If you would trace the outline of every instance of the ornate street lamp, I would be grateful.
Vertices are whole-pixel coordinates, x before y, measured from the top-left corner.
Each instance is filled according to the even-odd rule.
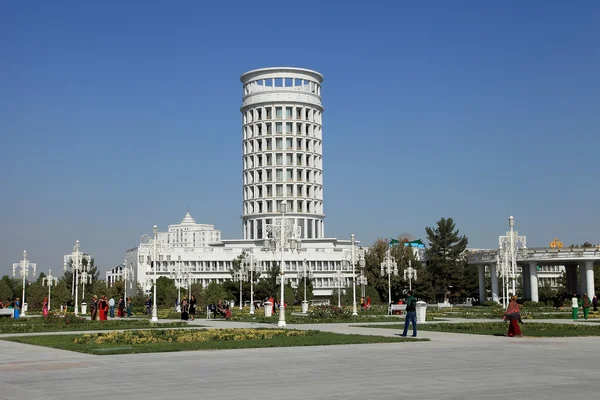
[[[48,311],[52,310],[51,309],[51,288],[52,286],[56,286],[58,283],[58,278],[53,276],[52,277],[51,270],[50,268],[47,276],[43,278],[42,283],[44,285],[48,286]]]
[[[122,273],[123,278],[124,282],[124,296],[123,301],[124,299],[125,304],[127,304],[127,282],[129,279],[129,285],[131,290],[132,288],[132,284],[134,276],[133,275],[133,268],[129,267],[128,268],[128,263],[126,259],[125,259],[123,264]]]
[[[285,250],[289,249],[290,251],[299,250],[301,246],[301,228],[295,225],[293,219],[287,220],[285,216],[286,212],[285,198],[280,205],[281,217],[275,221],[275,224],[266,224],[267,237],[264,244],[266,249],[280,250],[280,275],[278,279],[281,285],[280,304],[280,311],[278,327],[286,327],[285,314],[284,285],[285,280],[284,261]]]
[[[153,225],[153,237],[152,241],[153,247],[153,252],[152,256],[153,260],[154,278],[153,283],[153,302],[152,315],[151,322],[158,322],[157,307],[157,297],[156,291],[157,275],[158,251],[157,247],[158,235],[158,229],[157,225]]]
[[[411,260],[408,260],[408,268],[404,270],[404,279],[409,281],[409,290],[412,291],[412,279],[418,280],[417,279],[417,270],[411,267]]]
[[[359,278],[360,283],[364,280],[366,283],[366,279],[364,276],[364,269],[365,265],[364,256],[364,250],[356,248],[355,237],[354,233],[351,236],[351,247],[349,257],[347,257],[347,261],[351,267],[352,272],[353,288],[353,316],[358,316],[357,310],[356,291],[356,270],[357,260],[361,270],[361,278]],[[362,292],[364,298],[364,286]]]
[[[303,259],[302,270],[298,270],[298,280],[303,279],[304,283],[304,299],[302,303],[302,313],[307,313],[308,309],[307,292],[307,279],[312,279],[313,275],[313,272],[306,259]]]
[[[398,276],[397,264],[395,260],[391,255],[391,248],[389,245],[387,250],[382,263],[381,264],[381,276],[388,276],[388,305],[391,304],[391,275]]]
[[[256,269],[257,263],[251,253],[247,253],[243,261],[246,265],[246,269],[250,272],[250,283],[251,287],[250,298],[250,314],[253,315],[255,311],[253,292],[253,283],[254,279],[253,277],[253,273]],[[240,301],[241,299],[241,294],[240,295]],[[241,293],[241,288],[239,292]]]
[[[519,249],[523,251],[526,247],[526,235],[518,235],[518,232],[514,230],[514,216],[509,216],[509,229],[504,236],[499,236],[499,255],[501,266],[501,274],[503,278],[503,289],[504,295],[503,304],[505,308],[508,303],[508,298],[509,285],[512,289],[512,295],[516,295],[516,279],[517,263],[516,258]]]
[[[244,262],[241,262],[238,270],[233,272],[234,277],[234,281],[239,281],[240,286],[239,291],[240,294],[239,299],[239,310],[243,310],[243,297],[242,293],[243,289],[243,281],[247,279],[247,275],[245,271]]]
[[[340,269],[338,270],[337,270],[334,276],[334,282],[338,292],[338,308],[341,308],[341,289],[344,283],[345,278],[341,269]]]
[[[21,315],[25,316],[27,309],[25,299],[26,278],[28,277],[29,272],[29,268],[32,267],[33,269],[33,276],[35,279],[36,271],[36,263],[30,263],[27,259],[27,253],[24,249],[23,254],[23,259],[18,263],[13,263],[13,271],[12,275],[14,279],[16,276],[16,269],[19,268],[21,276],[23,280],[22,295],[21,303],[22,311]]]

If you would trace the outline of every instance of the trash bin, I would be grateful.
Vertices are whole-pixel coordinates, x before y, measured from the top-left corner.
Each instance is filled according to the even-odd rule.
[[[235,306],[235,300],[231,300],[230,303],[230,309],[233,309]]]
[[[272,303],[268,301],[264,303],[264,309],[265,317],[271,317],[273,312],[273,303]]]
[[[418,301],[416,305],[416,313],[417,323],[422,323],[426,321],[426,315],[427,303],[423,301]]]
[[[302,313],[306,314],[308,311],[308,301],[302,301]]]
[[[87,311],[87,304],[86,302],[82,302],[81,305],[81,313],[85,315]]]
[[[24,304],[23,302],[23,306],[22,313],[25,314],[28,310],[28,304],[26,301]]]

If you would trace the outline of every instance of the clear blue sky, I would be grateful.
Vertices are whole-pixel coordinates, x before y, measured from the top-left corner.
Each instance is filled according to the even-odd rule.
[[[530,246],[546,245],[556,236],[566,243],[598,242],[600,91],[600,2],[594,1],[420,2],[397,1],[293,2],[108,1],[102,2],[62,1],[3,1],[0,10],[0,275],[8,273],[25,247],[40,271],[62,270],[62,255],[70,252],[77,238],[104,270],[122,261],[126,249],[136,246],[142,233],[150,233],[154,223],[163,229],[182,218],[188,205],[196,221],[215,224],[226,238],[241,238],[241,85],[238,77],[247,70],[271,66],[296,66],[317,70],[325,76],[322,93],[324,104],[324,163],[326,235],[346,239],[353,231],[364,244],[407,231],[418,238],[441,217],[453,217],[473,247],[494,247],[513,213],[520,233],[527,235]]]

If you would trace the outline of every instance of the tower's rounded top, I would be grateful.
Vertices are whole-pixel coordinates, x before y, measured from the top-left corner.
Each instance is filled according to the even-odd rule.
[[[316,71],[308,69],[292,67],[268,67],[266,68],[257,69],[246,72],[240,76],[240,80],[242,83],[246,83],[262,75],[278,74],[293,75],[301,75],[310,76],[318,82],[321,83],[324,78],[322,74]]]

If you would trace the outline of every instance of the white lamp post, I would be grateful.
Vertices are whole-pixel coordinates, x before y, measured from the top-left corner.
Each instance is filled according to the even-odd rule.
[[[334,278],[335,284],[337,288],[338,294],[338,308],[341,308],[341,289],[344,282],[344,277],[343,273],[341,269],[340,269],[336,271]]]
[[[243,261],[246,265],[246,269],[250,272],[250,284],[251,288],[250,295],[250,314],[253,315],[255,311],[253,292],[253,273],[257,267],[256,262],[252,254],[248,253],[245,257]],[[240,302],[241,300],[241,295],[240,296]],[[241,293],[241,288],[239,292]]]
[[[308,264],[306,259],[303,259],[302,270],[298,270],[298,279],[304,279],[304,299],[302,303],[302,313],[307,313],[308,309],[307,292],[307,279],[312,279],[313,272]]]
[[[75,287],[75,305],[74,312],[77,317],[79,314],[79,302],[78,293],[79,279],[80,279],[79,275],[83,267],[82,262],[83,254],[79,251],[80,247],[79,240],[76,240],[76,244],[75,244],[73,252],[71,255],[71,269],[73,273],[73,279]]]
[[[417,279],[417,270],[411,267],[411,260],[409,260],[408,263],[409,264],[407,269],[405,270],[404,271],[404,277],[405,281],[408,277],[409,285],[409,290],[412,291],[412,279],[418,280]]]
[[[286,248],[291,251],[300,249],[301,228],[295,225],[293,220],[286,220],[285,214],[286,212],[285,198],[280,205],[281,217],[276,220],[275,224],[266,224],[267,237],[265,240],[265,248],[272,248],[281,252],[280,265],[280,276],[279,278],[281,286],[280,303],[280,311],[278,327],[286,327],[285,314],[284,287],[285,278],[284,263],[284,256]]]
[[[391,255],[391,248],[389,245],[387,250],[382,263],[381,264],[381,276],[388,275],[388,305],[391,304],[391,275],[398,276],[397,264],[395,260]]]
[[[239,299],[239,310],[243,310],[243,297],[242,293],[243,289],[243,281],[248,278],[247,277],[245,270],[244,262],[242,261],[239,266],[239,269],[236,271],[234,271],[234,281],[239,281],[240,286],[239,291],[240,294]]]
[[[81,267],[81,271],[80,278],[82,285],[82,301],[85,301],[85,285],[89,283],[91,283],[91,276],[88,272],[89,268],[89,264],[85,264],[85,266],[82,262]]]
[[[133,268],[129,267],[128,268],[128,263],[126,259],[125,258],[123,265],[122,271],[122,275],[124,280],[124,297],[123,299],[126,305],[127,299],[127,281],[129,280],[130,289],[132,289],[133,273]]]
[[[153,267],[154,271],[153,292],[153,304],[152,315],[151,322],[158,322],[156,290],[157,276],[158,251],[157,247],[158,235],[158,229],[157,225],[153,225]]]
[[[364,255],[362,249],[356,249],[355,236],[353,233],[351,236],[351,247],[350,256],[348,261],[350,265],[352,270],[353,290],[353,316],[358,316],[357,310],[356,291],[356,265],[358,260],[361,268],[361,274],[365,273],[364,272]],[[364,298],[364,286],[362,292]],[[362,282],[362,278],[358,280]]]
[[[51,270],[50,268],[47,276],[43,278],[42,284],[48,286],[48,311],[52,310],[51,309],[51,287],[57,285],[58,281],[58,278],[51,275]]]
[[[185,271],[183,271],[181,264],[181,260],[176,261],[176,268],[174,265],[174,269],[170,271],[171,278],[175,283],[177,287],[178,291],[178,302],[176,310],[177,312],[181,312],[181,288],[183,281],[186,276]]]
[[[514,230],[514,216],[509,216],[509,231],[507,231],[505,236],[499,236],[499,250],[501,265],[501,269],[504,282],[505,282],[503,290],[505,291],[503,305],[506,307],[508,303],[507,299],[508,293],[509,282],[512,289],[512,295],[516,295],[516,278],[517,264],[516,257],[519,249],[523,250],[526,249],[526,235],[518,235],[518,232]]]
[[[21,304],[22,310],[21,315],[24,316],[26,315],[25,297],[26,279],[29,273],[29,268],[32,267],[33,269],[33,276],[35,279],[36,271],[36,263],[30,263],[27,259],[27,253],[24,249],[23,254],[23,259],[18,263],[13,263],[13,273],[12,275],[14,279],[16,276],[16,269],[19,268],[23,281],[22,295]]]

